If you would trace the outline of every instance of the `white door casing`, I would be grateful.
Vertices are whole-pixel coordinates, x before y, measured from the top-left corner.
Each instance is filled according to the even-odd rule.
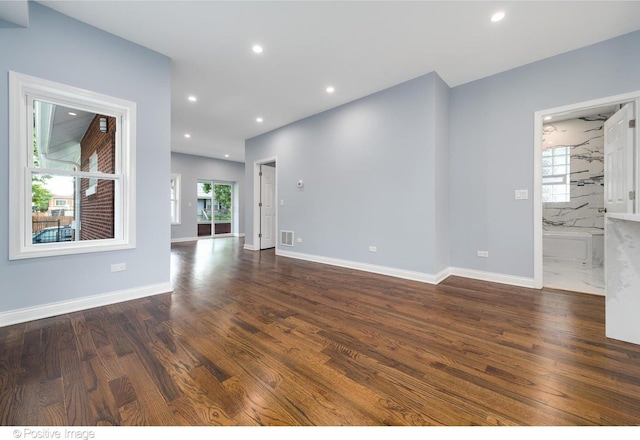
[[[260,249],[266,249],[276,247],[276,221],[275,190],[276,186],[275,181],[275,167],[262,164],[260,167],[261,172],[260,181],[261,188],[260,207]]]
[[[634,201],[635,195],[634,190],[633,167],[633,133],[629,121],[633,119],[633,104],[627,104],[604,123],[604,159],[605,171],[604,176],[605,206],[607,213],[632,213],[634,209]]]

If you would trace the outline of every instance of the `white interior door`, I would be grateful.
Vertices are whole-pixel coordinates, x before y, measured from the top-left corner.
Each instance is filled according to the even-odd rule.
[[[275,166],[263,165],[260,166],[261,172],[261,189],[260,212],[261,216],[260,229],[260,249],[266,249],[276,247],[276,218],[275,193],[276,189],[275,178]]]
[[[633,117],[633,104],[627,104],[604,123],[604,156],[605,173],[604,177],[605,207],[608,213],[632,213],[634,201],[633,163],[633,137],[629,122]]]

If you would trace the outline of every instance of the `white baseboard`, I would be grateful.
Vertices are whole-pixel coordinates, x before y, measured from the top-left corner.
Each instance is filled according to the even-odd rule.
[[[521,287],[534,288],[534,278],[521,277],[490,272],[459,268],[451,267],[451,275],[474,279],[478,280],[510,285]]]
[[[441,272],[437,274],[431,274],[420,272],[394,268],[346,260],[288,251],[280,249],[276,249],[276,255],[336,266],[358,270],[405,279],[417,281],[432,284],[437,284],[449,275],[447,270]]]
[[[170,243],[188,242],[201,240],[208,239],[220,238],[231,237],[236,237],[240,238],[245,237],[245,233],[232,233],[228,234],[219,234],[215,236],[188,237],[182,238],[172,238]]]
[[[97,307],[104,306],[121,302],[174,291],[171,282],[167,282],[130,289],[75,299],[9,311],[0,313],[0,327],[56,316]]]
[[[432,284],[438,284],[451,275],[480,280],[523,287],[534,288],[534,278],[528,278],[474,270],[451,267],[446,268],[436,274],[432,274],[374,265],[346,260],[288,251],[280,249],[276,249],[276,255],[308,261],[337,266],[389,276]]]
[[[252,245],[248,244],[245,244],[244,247],[245,250],[249,250],[252,251],[259,250],[257,248]]]
[[[187,237],[185,238],[173,238],[171,239],[171,243],[188,242],[192,241],[196,241],[200,239],[199,237]]]

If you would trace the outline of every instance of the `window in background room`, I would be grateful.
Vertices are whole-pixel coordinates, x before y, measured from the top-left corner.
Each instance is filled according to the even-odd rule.
[[[557,147],[544,149],[542,153],[542,201],[545,203],[564,203],[570,201],[570,147],[565,146]]]
[[[181,178],[180,174],[172,174],[170,180],[170,193],[171,215],[171,224],[180,224],[180,194]]]

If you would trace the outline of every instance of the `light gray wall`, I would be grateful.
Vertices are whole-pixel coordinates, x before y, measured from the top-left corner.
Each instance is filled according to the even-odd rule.
[[[31,14],[29,28],[0,28],[0,250],[0,281],[0,312],[165,283],[170,282],[170,233],[168,207],[168,189],[160,192],[158,188],[167,188],[170,171],[170,60],[166,57],[69,18],[30,1]],[[8,261],[8,172],[9,168],[8,121],[8,74],[9,70],[137,102],[137,248],[130,250]],[[110,264],[126,262],[127,271],[110,273]]]
[[[448,255],[437,255],[437,249],[448,249],[448,234],[437,235],[447,223],[446,190],[436,191],[446,180],[448,169],[446,165],[447,116],[435,117],[438,112],[447,113],[448,87],[436,74],[432,73],[246,141],[246,187],[254,188],[253,163],[266,158],[277,157],[278,200],[284,203],[278,206],[278,228],[293,231],[303,242],[284,250],[430,274],[448,266]],[[246,206],[246,244],[253,245],[253,204],[249,193]],[[295,185],[300,178],[305,182],[302,190]],[[377,253],[368,252],[369,244],[377,247]]]
[[[524,277],[533,277],[533,180],[534,148],[534,112],[640,90],[640,31],[626,35],[451,89],[450,116],[450,212],[451,262],[454,267],[458,267]],[[526,200],[514,200],[515,189],[528,189],[530,198]],[[476,250],[488,250],[490,258],[477,258]]]
[[[222,182],[235,182],[235,188],[233,206],[237,213],[237,218],[233,232],[243,234],[245,229],[245,220],[244,216],[245,206],[245,174],[244,163],[227,161],[180,153],[171,153],[171,172],[181,174],[181,225],[171,225],[171,239],[197,238],[197,196],[196,187],[198,179],[207,179]]]
[[[286,203],[279,207],[279,229],[291,229],[304,240],[291,251],[434,274],[449,267],[487,272],[517,277],[533,278],[533,179],[534,159],[534,112],[634,91],[640,90],[640,31],[450,89],[433,73],[249,140],[246,144],[247,188],[253,188],[253,161],[277,155],[279,196]],[[253,205],[248,193],[246,223],[247,243],[251,245]],[[515,189],[528,189],[529,200],[514,200]],[[305,180],[305,188],[300,190],[294,186],[298,179]],[[367,245],[378,245],[378,253],[368,253]],[[489,258],[477,257],[477,250],[489,251]]]

